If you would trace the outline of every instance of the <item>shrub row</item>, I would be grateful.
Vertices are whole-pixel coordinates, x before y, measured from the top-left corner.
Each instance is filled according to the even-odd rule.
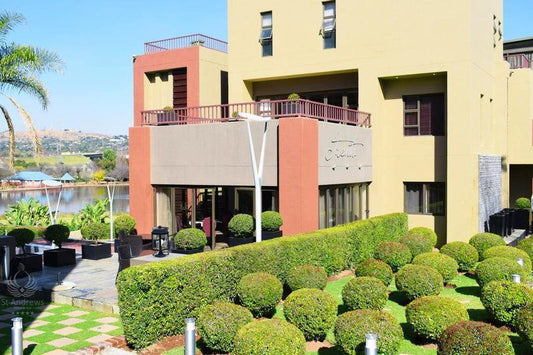
[[[44,236],[44,232],[46,229],[46,227],[23,226],[10,225],[4,225],[0,226],[0,231],[3,232],[6,236],[11,231],[15,229],[25,228],[31,230],[34,234],[35,238],[43,237]]]
[[[136,348],[143,348],[163,337],[183,333],[184,319],[191,316],[197,316],[199,307],[209,304],[216,300],[235,300],[238,281],[245,275],[254,272],[267,272],[276,276],[285,284],[288,272],[296,265],[309,264],[323,267],[329,275],[352,268],[360,262],[371,257],[380,243],[386,241],[398,241],[407,231],[407,216],[403,214],[390,214],[318,231],[245,245],[213,252],[190,255],[171,260],[130,267],[119,274],[117,285],[121,317],[127,341]]]

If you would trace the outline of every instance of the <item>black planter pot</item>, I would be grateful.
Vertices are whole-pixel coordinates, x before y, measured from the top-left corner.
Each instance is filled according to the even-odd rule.
[[[282,231],[278,230],[279,231],[262,231],[262,240],[267,240],[277,238],[282,236],[283,235]]]
[[[231,247],[240,245],[247,244],[255,242],[255,237],[240,238],[238,237],[228,237],[228,245]]]
[[[489,217],[489,229],[491,233],[500,235],[501,237],[505,236],[506,232],[506,223],[505,215],[501,213],[496,213],[498,214],[494,214]]]
[[[111,257],[111,244],[107,243],[100,243],[98,244],[86,244],[82,245],[82,259],[98,260]]]
[[[202,248],[188,249],[184,249],[174,248],[170,251],[173,253],[184,254],[193,254],[200,253],[204,251],[204,247],[200,247]]]
[[[58,267],[68,265],[72,265],[76,264],[76,253],[75,249],[67,248],[62,248],[58,249],[45,250],[43,253],[44,259],[44,265],[47,266]]]
[[[36,254],[28,253],[24,255],[23,254],[14,256],[14,257],[11,261],[11,273],[14,275],[18,270],[19,264],[24,264],[24,268],[27,273],[37,272],[38,271],[42,271],[43,265],[43,260],[42,255]],[[21,277],[25,275],[24,272]]]
[[[517,209],[515,212],[514,224],[514,228],[516,229],[520,229],[529,230],[529,217],[530,211],[527,209]]]

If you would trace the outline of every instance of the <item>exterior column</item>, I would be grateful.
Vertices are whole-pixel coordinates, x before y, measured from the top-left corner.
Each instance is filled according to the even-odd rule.
[[[279,119],[279,169],[279,210],[285,222],[282,229],[285,236],[317,230],[319,226],[318,215],[319,192],[318,183],[318,124],[317,120],[297,117],[299,118],[285,118]]]
[[[155,221],[154,190],[151,184],[150,131],[150,127],[130,127],[129,132],[129,159],[130,183],[129,187],[130,199],[130,213],[136,220],[136,228],[139,234],[150,234]]]

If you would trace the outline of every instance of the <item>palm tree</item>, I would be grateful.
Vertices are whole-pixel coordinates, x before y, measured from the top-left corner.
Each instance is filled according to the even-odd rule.
[[[16,13],[2,12],[0,15],[0,93],[8,98],[11,103],[15,106],[30,131],[35,152],[37,156],[41,154],[42,148],[31,118],[25,110],[10,96],[5,93],[8,91],[15,91],[17,94],[22,92],[33,96],[39,100],[43,109],[47,108],[49,102],[47,90],[43,84],[38,78],[39,74],[49,71],[61,71],[62,63],[58,55],[49,51],[31,46],[8,43],[6,39],[9,32],[16,26],[24,22],[24,17],[20,14]],[[0,109],[6,121],[8,127],[10,143],[9,152],[9,167],[14,170],[15,135],[12,120],[5,106],[0,105]]]

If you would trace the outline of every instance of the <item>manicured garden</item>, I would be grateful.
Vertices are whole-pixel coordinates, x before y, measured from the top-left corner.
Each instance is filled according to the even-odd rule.
[[[125,334],[131,345],[138,348],[145,347],[164,337],[182,332],[184,317],[196,316],[201,348],[236,354],[274,353],[281,354],[328,353],[356,353],[364,351],[365,334],[377,333],[379,352],[384,353],[435,353],[438,345],[440,353],[530,353],[532,340],[533,296],[531,289],[531,239],[521,242],[518,248],[507,247],[500,236],[485,234],[474,235],[470,243],[452,242],[442,247],[440,251],[433,249],[437,238],[431,230],[418,228],[407,232],[404,214],[385,216],[297,236],[234,248],[226,251],[207,253],[127,270],[118,278],[119,301]],[[355,270],[355,275],[328,282],[326,277],[350,269]],[[523,283],[512,282],[519,274]]]

